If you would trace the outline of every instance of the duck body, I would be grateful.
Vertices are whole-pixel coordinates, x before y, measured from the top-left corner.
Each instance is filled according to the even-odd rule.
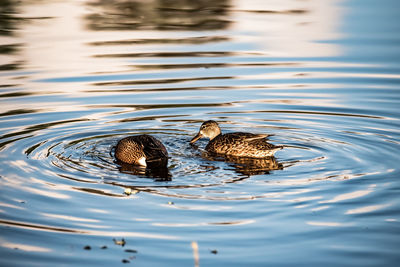
[[[267,142],[265,138],[268,136],[264,135],[259,135],[250,133],[240,132],[235,132],[233,133],[221,134],[209,141],[205,149],[209,152],[220,154],[223,154],[240,157],[246,157],[261,158],[273,156],[276,151],[281,149],[281,147],[275,146]]]
[[[268,135],[264,134],[255,134],[243,132],[238,132],[222,134],[221,133],[218,123],[214,121],[207,121],[202,124],[199,132],[191,141],[192,144],[202,137],[206,137],[211,138],[205,149],[209,152],[239,157],[262,158],[273,156],[275,152],[283,148],[282,146],[276,146],[267,142]]]
[[[131,136],[121,139],[117,144],[115,151],[115,156],[118,161],[129,164],[138,165],[146,167],[149,165],[161,165],[166,166],[168,162],[168,153],[165,147],[162,142],[157,139],[153,136],[144,134],[145,135],[141,135]]]

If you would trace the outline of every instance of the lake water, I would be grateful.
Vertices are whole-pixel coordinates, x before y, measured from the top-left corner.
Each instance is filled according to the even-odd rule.
[[[400,2],[396,0],[367,1],[275,1],[239,0],[163,1],[91,0],[69,1],[5,1],[0,5],[0,266],[112,266],[116,265],[161,266],[395,266],[400,260]],[[197,132],[203,120],[217,120],[224,132],[241,131],[273,134],[270,143],[286,146],[272,160],[253,163],[212,158],[203,153],[207,140],[202,139],[191,147],[188,142]],[[136,134],[152,134],[164,143],[170,154],[167,176],[144,173],[120,166],[114,161],[112,149],[120,138]],[[123,192],[129,188],[133,191],[129,196]]]

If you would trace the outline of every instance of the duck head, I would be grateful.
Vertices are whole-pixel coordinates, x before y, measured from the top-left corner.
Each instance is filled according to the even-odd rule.
[[[215,138],[217,136],[221,134],[221,131],[219,126],[218,123],[212,120],[208,120],[210,121],[205,121],[201,126],[199,131],[195,137],[190,141],[190,143],[194,143],[195,142],[199,139],[203,137],[209,138],[211,140]]]

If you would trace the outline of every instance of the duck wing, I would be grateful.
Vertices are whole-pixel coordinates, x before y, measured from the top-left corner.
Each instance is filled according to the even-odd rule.
[[[272,135],[264,134],[256,134],[244,132],[232,132],[234,133],[229,133],[222,135],[226,138],[239,141],[240,140],[247,142],[249,142],[255,140],[267,138]]]
[[[140,141],[143,147],[143,151],[146,156],[146,161],[153,161],[164,160],[168,158],[168,153],[164,145],[159,140],[154,137],[150,135],[141,135],[140,137]]]
[[[275,151],[281,149],[281,148],[267,142],[267,134],[256,134],[241,132],[236,132],[232,133],[229,133],[217,136],[217,137],[210,141],[206,147],[207,151],[216,153],[220,154],[224,154],[242,157],[261,157],[272,156]]]

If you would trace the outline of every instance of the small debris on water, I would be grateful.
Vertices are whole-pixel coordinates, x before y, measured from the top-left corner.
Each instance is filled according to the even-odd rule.
[[[119,245],[124,246],[126,243],[123,237],[121,240],[119,240],[113,239],[114,243],[117,245]]]
[[[124,194],[128,196],[132,194],[136,194],[140,191],[138,190],[133,190],[130,188],[125,188],[124,193]]]
[[[131,249],[126,249],[123,251],[127,252],[132,253],[137,253],[137,250]]]
[[[168,205],[174,205],[174,202],[170,201],[169,200]]]
[[[213,254],[217,254],[219,252],[216,250],[211,250],[209,251]]]
[[[132,194],[132,189],[130,188],[125,188],[124,193],[124,194],[128,195],[128,196]]]
[[[122,263],[130,263],[130,261],[126,259],[122,259]]]
[[[83,248],[86,250],[91,250],[91,247],[88,245],[87,245]]]
[[[102,249],[107,249],[107,246],[105,245],[100,248]]]

